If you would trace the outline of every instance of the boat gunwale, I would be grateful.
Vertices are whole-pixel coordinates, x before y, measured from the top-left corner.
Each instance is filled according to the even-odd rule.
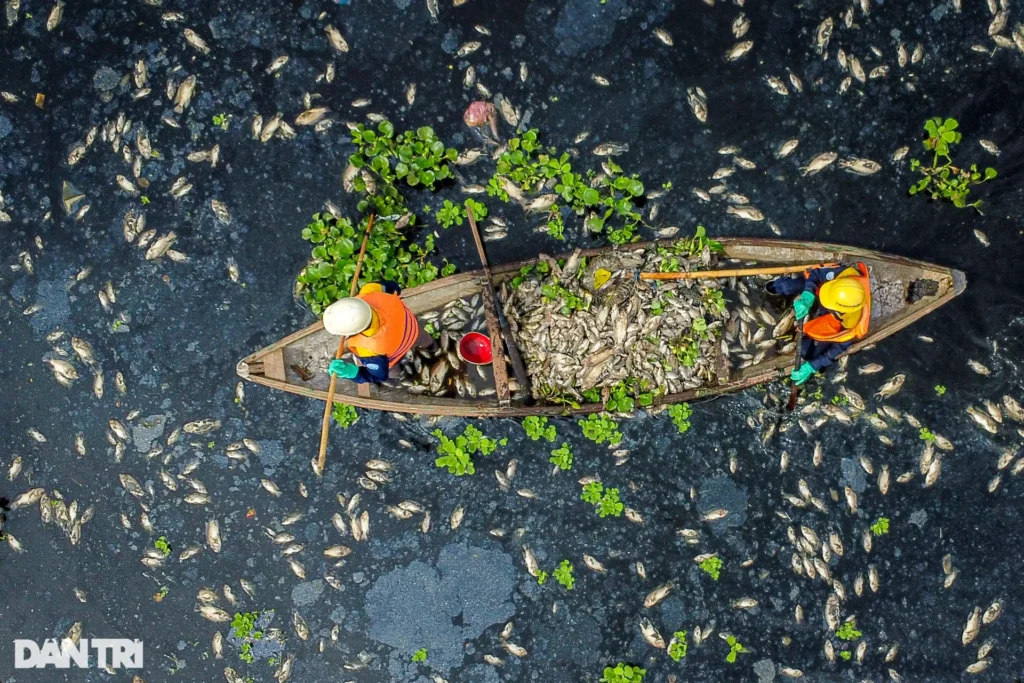
[[[866,258],[894,265],[934,273],[951,279],[946,292],[915,312],[898,317],[853,345],[843,355],[853,354],[892,335],[944,305],[964,291],[967,280],[961,271],[914,259],[883,253],[873,250],[834,244],[770,238],[747,238],[726,237],[718,239],[726,248],[733,246],[831,251],[846,258]],[[344,403],[363,408],[416,414],[461,417],[506,417],[583,415],[602,411],[602,404],[583,404],[577,407],[556,404],[500,406],[496,400],[473,404],[463,399],[440,398],[437,403],[419,403],[346,394],[336,394],[336,403]],[[782,376],[794,366],[793,358],[777,356],[767,361],[740,371],[740,376],[726,383],[710,387],[703,387],[657,397],[653,401],[654,406],[693,401],[739,391]],[[248,373],[248,365],[323,329],[322,319],[287,336],[240,360],[237,367],[239,376],[267,387],[325,401],[328,392]],[[482,269],[441,278],[404,291],[404,299],[462,285],[484,277]],[[512,272],[539,261],[539,257],[504,264],[491,268],[492,278]],[[625,245],[618,250],[634,250],[673,244],[679,240],[670,239]],[[580,256],[589,257],[615,249],[611,246],[580,250]],[[568,252],[552,258],[568,258],[573,252]]]

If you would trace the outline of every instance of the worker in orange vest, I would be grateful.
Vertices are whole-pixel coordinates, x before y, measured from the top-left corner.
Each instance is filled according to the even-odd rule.
[[[860,261],[854,266],[829,264],[806,271],[802,277],[780,277],[767,285],[769,293],[786,296],[798,295],[793,304],[797,321],[807,319],[818,303],[823,313],[803,323],[804,336],[801,346],[801,356],[805,361],[791,372],[791,379],[798,385],[803,384],[816,372],[830,365],[857,340],[867,335],[871,314],[871,293],[868,268]]]
[[[340,360],[333,360],[328,369],[328,373],[360,383],[370,382],[380,384],[388,379],[390,368],[399,362],[404,355],[416,345],[433,342],[428,333],[423,340],[416,318],[399,296],[401,289],[397,283],[386,281],[363,285],[357,296],[343,298],[328,306],[323,315],[324,329],[331,334],[347,337],[347,347],[359,361],[359,365]]]

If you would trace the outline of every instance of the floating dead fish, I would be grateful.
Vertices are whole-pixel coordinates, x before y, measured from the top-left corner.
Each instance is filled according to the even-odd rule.
[[[824,152],[813,158],[801,171],[804,176],[813,175],[828,167],[839,157],[835,152]]]

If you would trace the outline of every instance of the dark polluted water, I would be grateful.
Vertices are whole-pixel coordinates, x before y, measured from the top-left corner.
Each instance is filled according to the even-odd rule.
[[[597,681],[604,667],[622,661],[646,668],[646,681],[773,681],[801,672],[810,681],[1012,681],[1024,676],[1021,479],[1002,458],[1021,443],[1020,426],[1006,413],[993,434],[979,429],[964,409],[1022,393],[1021,138],[1024,57],[1012,36],[1024,17],[1016,3],[930,2],[806,3],[590,0],[452,3],[440,0],[436,22],[423,0],[264,3],[124,1],[65,3],[58,23],[51,3],[7,0],[0,32],[0,229],[3,407],[0,495],[8,499],[41,487],[55,510],[93,511],[76,544],[34,505],[8,511],[0,553],[0,680],[14,681],[221,681],[228,666],[243,680],[268,681],[290,660],[292,681],[416,682]],[[889,405],[885,445],[868,419],[827,423],[807,434],[797,425],[762,441],[762,393],[755,390],[694,405],[690,431],[680,435],[665,414],[619,421],[628,461],[585,439],[573,420],[551,421],[576,455],[572,471],[552,474],[547,441],[529,441],[517,420],[476,423],[489,436],[509,440],[460,479],[434,466],[435,426],[454,435],[467,421],[418,422],[363,410],[352,428],[332,431],[326,474],[311,473],[323,405],[250,384],[235,402],[236,360],[315,320],[292,295],[294,279],[310,255],[300,231],[328,199],[353,216],[356,200],[342,191],[340,177],[354,148],[343,123],[379,113],[403,129],[428,125],[459,150],[479,145],[460,115],[481,93],[462,84],[470,65],[485,88],[508,98],[551,145],[578,149],[578,168],[600,168],[591,151],[601,143],[629,144],[615,160],[652,189],[671,182],[653,225],[725,236],[771,236],[842,243],[925,260],[967,272],[967,293],[850,362],[845,385],[865,398],[868,413]],[[956,161],[996,167],[1000,176],[976,190],[985,215],[906,196],[925,118],[951,115],[961,122]],[[83,638],[131,638],[146,644],[142,671],[15,670],[13,639],[60,639],[79,622]],[[533,230],[536,220],[486,195],[477,197],[509,222],[509,238],[486,243],[494,264],[601,243],[568,220],[564,244]],[[147,131],[152,150],[141,171],[147,203],[118,187],[117,175],[134,182],[131,160],[99,138],[74,166],[67,157],[92,127],[118,120]],[[753,223],[728,214],[722,197],[703,203],[690,188],[710,189],[727,145],[757,165],[726,180],[767,218]],[[295,138],[252,139],[252,117],[295,119],[308,92],[337,124],[323,132],[295,125]],[[159,237],[173,231],[185,261],[149,260],[123,237],[123,215],[134,207]],[[617,488],[641,522],[595,515],[576,480],[589,475]],[[253,644],[251,664],[231,623],[208,621],[198,610],[206,588],[208,605],[227,617],[256,612],[267,639]],[[953,443],[932,486],[919,471],[924,443],[906,415]],[[478,267],[472,241],[459,226],[438,234],[438,252],[464,272]],[[834,166],[804,177],[799,168],[827,151],[879,162],[881,171],[861,177]],[[370,521],[367,541],[355,541],[332,522],[356,493]],[[548,574],[567,558],[575,569],[572,591],[527,573],[524,546]],[[687,656],[676,662],[640,632],[647,621],[665,640],[687,630]],[[370,492],[356,484],[371,457],[392,462],[391,481]],[[844,642],[829,627],[825,605],[840,592],[839,619],[854,617],[860,637]],[[724,61],[740,12],[749,20],[750,50],[734,62]],[[61,348],[81,375],[68,390],[56,383],[48,363]],[[839,49],[881,76],[853,81],[843,94]],[[962,632],[974,610],[996,603],[1002,611],[964,646]],[[164,90],[196,75],[191,104],[178,114]],[[788,529],[820,559],[795,574]],[[396,519],[385,507],[416,500],[432,518]],[[177,428],[197,420],[218,420],[220,428],[167,441]],[[699,86],[707,97],[707,122],[693,117],[686,92]],[[82,194],[80,221],[63,211],[64,182]],[[834,25],[825,60],[815,49],[815,31],[830,16]],[[886,378],[905,374],[903,390],[885,401],[873,397]],[[87,365],[70,349],[71,336],[89,341],[96,360]],[[723,561],[717,581],[693,561],[710,552]],[[519,461],[511,491],[502,490],[491,474]],[[350,49],[339,53],[327,40],[325,25],[336,25]],[[254,448],[244,460],[229,458],[227,446],[246,438]],[[133,70],[142,59],[151,92],[139,98]],[[353,549],[340,566],[322,551],[338,544]],[[219,143],[218,163],[186,160]],[[467,182],[487,182],[484,165],[465,168]],[[644,597],[668,582],[669,595],[649,608]],[[169,191],[180,177],[194,187],[178,200]],[[187,44],[186,27],[207,43],[208,54]],[[792,156],[775,158],[780,143],[800,139]],[[232,220],[217,220],[210,200],[224,202]],[[165,561],[151,555],[161,537],[171,548]],[[102,399],[89,386],[100,370],[106,380]],[[745,648],[730,664],[728,633]],[[884,516],[889,533],[873,537],[868,528]],[[835,534],[844,552],[817,552]],[[922,57],[899,66],[899,46]],[[785,97],[768,86],[769,75],[788,85]],[[893,479],[885,495],[878,484],[884,466]],[[821,382],[824,403],[841,385]],[[871,362],[885,367],[878,375],[857,372]],[[470,40],[482,45],[463,57],[456,52]],[[286,54],[289,61],[273,74],[266,67]],[[221,548],[206,539],[215,520]]]

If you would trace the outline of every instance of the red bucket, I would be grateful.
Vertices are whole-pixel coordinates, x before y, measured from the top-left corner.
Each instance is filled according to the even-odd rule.
[[[490,364],[493,358],[491,341],[489,337],[478,332],[470,332],[462,337],[459,343],[458,348],[459,356],[467,362],[476,365],[481,365]]]

